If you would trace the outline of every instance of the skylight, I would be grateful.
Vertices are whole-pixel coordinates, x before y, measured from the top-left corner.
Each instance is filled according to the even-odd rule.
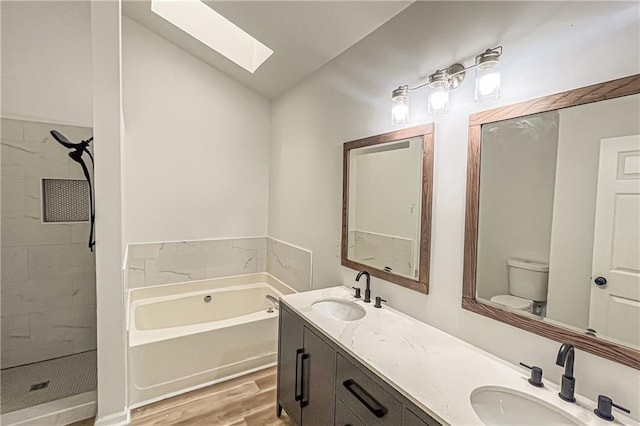
[[[273,51],[243,30],[199,0],[151,0],[151,10],[158,15],[251,73],[255,72],[264,61],[272,55]]]

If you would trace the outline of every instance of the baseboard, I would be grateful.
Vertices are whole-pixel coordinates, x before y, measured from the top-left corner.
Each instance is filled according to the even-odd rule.
[[[125,426],[130,424],[130,411],[127,409],[123,410],[123,411],[105,416],[98,416],[95,421],[94,426]]]

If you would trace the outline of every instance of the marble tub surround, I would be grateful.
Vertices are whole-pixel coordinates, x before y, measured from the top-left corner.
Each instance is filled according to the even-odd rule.
[[[93,132],[90,128],[2,118],[1,127],[1,194],[2,250],[1,263],[2,367],[6,368],[96,349],[95,257],[87,247],[90,226],[88,222],[68,223],[42,223],[41,178],[72,179],[85,179],[81,167],[68,156],[68,150],[55,141],[49,132],[54,128],[74,142],[89,138]]]
[[[311,289],[311,252],[293,246],[267,237],[241,238],[137,244],[129,244],[126,266],[127,286],[133,288],[207,279],[267,272],[299,291],[305,291]]]
[[[338,346],[352,355],[397,390],[429,414],[445,424],[476,425],[483,424],[470,404],[470,395],[474,389],[484,386],[496,386],[508,388],[534,396],[568,413],[584,424],[600,425],[606,423],[592,414],[597,402],[578,395],[576,404],[563,402],[557,395],[560,388],[549,380],[560,378],[561,370],[547,373],[544,378],[545,388],[536,388],[528,384],[528,372],[519,368],[439,330],[386,306],[380,309],[353,298],[353,292],[345,286],[283,296],[282,301],[315,326]],[[353,301],[366,310],[366,316],[360,320],[348,322],[327,319],[311,309],[312,303],[323,298],[335,298]],[[617,424],[639,424],[618,412],[615,416]],[[549,353],[548,357],[555,357],[555,353]],[[616,395],[608,395],[615,400]]]
[[[299,292],[310,290],[312,287],[311,277],[312,269],[312,252],[272,238],[267,238],[267,267],[266,271],[293,288]]]
[[[265,271],[266,243],[264,238],[239,238],[237,239],[227,239],[171,242],[144,244],[133,244],[129,246],[127,273],[129,288],[166,284],[261,272]]]

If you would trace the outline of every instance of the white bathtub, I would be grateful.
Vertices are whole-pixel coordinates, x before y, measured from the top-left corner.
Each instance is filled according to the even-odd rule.
[[[133,289],[129,291],[129,313],[128,317],[130,406],[135,407],[163,398],[273,365],[276,361],[277,341],[277,311],[267,312],[271,305],[265,295],[280,296],[295,291],[267,273],[240,276]]]

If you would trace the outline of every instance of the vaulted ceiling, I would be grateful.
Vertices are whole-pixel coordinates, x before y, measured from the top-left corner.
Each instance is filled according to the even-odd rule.
[[[206,4],[273,50],[273,54],[252,74],[151,11],[151,0],[124,0],[122,13],[236,80],[269,98],[277,97],[287,89],[331,60],[359,41],[410,5],[414,1],[205,1]]]

